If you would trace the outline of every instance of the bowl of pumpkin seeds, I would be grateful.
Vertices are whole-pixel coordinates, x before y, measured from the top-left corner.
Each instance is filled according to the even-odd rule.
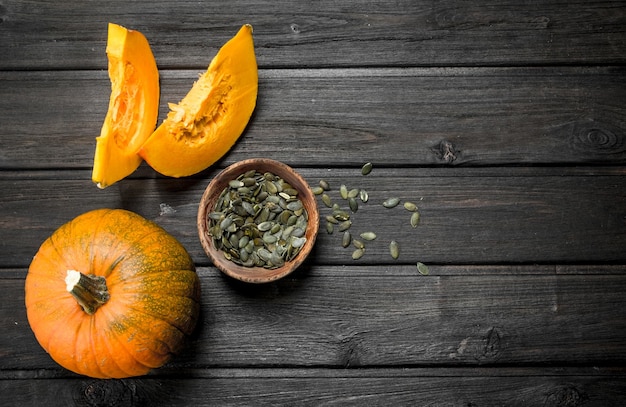
[[[299,267],[310,253],[315,243],[319,226],[319,214],[314,195],[308,184],[299,174],[286,164],[271,159],[255,158],[240,161],[224,169],[210,182],[201,199],[198,212],[197,222],[199,237],[203,248],[215,266],[228,276],[249,283],[267,283],[284,277]]]

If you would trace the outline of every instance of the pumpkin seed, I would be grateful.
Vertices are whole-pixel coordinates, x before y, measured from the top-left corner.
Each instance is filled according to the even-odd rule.
[[[320,180],[319,182],[319,186],[325,191],[331,190],[328,182],[324,180]]]
[[[375,240],[377,236],[374,232],[364,232],[360,234],[361,238],[365,239],[363,240],[371,241]]]
[[[358,204],[355,198],[351,197],[348,198],[348,203],[350,208],[353,213],[356,213],[358,209]]]
[[[390,243],[389,248],[390,253],[393,259],[398,259],[399,255],[399,247],[398,243],[394,240],[393,239]]]
[[[373,166],[371,162],[366,162],[362,167],[361,172],[364,176],[369,174],[372,170]]]
[[[323,195],[322,193],[322,200],[325,205],[330,208],[332,207],[332,202],[330,196],[324,193]]]
[[[350,219],[350,214],[342,210],[334,210],[332,216],[339,221],[346,221]]]
[[[307,240],[307,239],[303,237],[301,237],[293,239],[291,243],[292,247],[297,248],[302,248]]]
[[[369,198],[369,195],[367,191],[363,189],[361,189],[359,193],[361,201],[364,203],[368,202]]]
[[[327,222],[335,224],[338,224],[339,222],[339,220],[333,216],[331,215],[327,215],[326,218]]]
[[[312,191],[314,195],[321,195],[324,191],[325,190],[321,187],[312,187]]]
[[[334,230],[334,228],[333,223],[329,222],[327,222],[326,225],[326,230],[328,234],[332,234]]]
[[[248,267],[255,266],[269,268],[281,267],[285,262],[295,258],[306,241],[305,234],[309,216],[297,196],[299,192],[281,178],[268,172],[261,174],[252,170],[231,181],[219,196],[215,207],[207,216],[207,233],[212,239],[215,247],[223,252],[224,257],[235,263]]]
[[[363,249],[365,248],[364,243],[357,239],[354,239],[352,243],[353,243],[354,247],[358,249]]]
[[[408,211],[413,212],[417,211],[417,205],[411,202],[407,201],[408,202],[404,202],[403,207]]]
[[[419,222],[420,216],[419,212],[415,212],[411,215],[410,222],[411,226],[414,228],[416,228]]]
[[[424,275],[428,275],[429,273],[429,269],[425,264],[421,262],[417,262],[417,269],[420,274]]]
[[[361,249],[356,249],[352,254],[352,258],[355,260],[357,260],[361,258],[364,254],[365,253],[365,249],[363,248],[359,248]]]
[[[386,208],[392,208],[398,205],[400,201],[398,198],[392,197],[393,198],[389,198],[382,203],[382,205]]]
[[[358,188],[354,188],[350,190],[349,190],[347,194],[347,198],[356,198],[359,194],[359,190]]]
[[[350,220],[347,220],[340,223],[338,228],[340,232],[346,231],[347,230],[351,227],[352,223]]]
[[[348,198],[348,190],[345,184],[342,184],[340,187],[340,194],[341,196],[344,200]]]
[[[349,246],[352,240],[352,237],[350,232],[346,230],[347,231],[344,231],[342,239],[342,246],[345,248]]]

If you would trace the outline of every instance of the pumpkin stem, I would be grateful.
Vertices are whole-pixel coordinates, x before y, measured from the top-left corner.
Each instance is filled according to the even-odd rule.
[[[75,270],[67,270],[67,274],[65,279],[67,291],[76,299],[86,313],[90,315],[95,313],[98,308],[106,303],[110,297],[106,284],[105,278],[101,276],[91,275],[87,275]]]

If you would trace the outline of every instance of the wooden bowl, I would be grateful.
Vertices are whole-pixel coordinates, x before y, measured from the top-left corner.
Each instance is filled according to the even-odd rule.
[[[197,219],[197,224],[200,241],[204,250],[217,268],[230,277],[249,283],[266,283],[285,277],[299,267],[310,253],[314,245],[317,236],[319,225],[319,213],[314,195],[306,181],[290,167],[283,163],[269,159],[257,158],[240,161],[228,167],[221,172],[210,182],[203,195],[200,202]],[[285,262],[282,267],[271,269],[256,266],[250,267],[237,264],[230,260],[226,259],[223,252],[215,247],[212,239],[208,232],[208,214],[213,212],[220,195],[230,182],[249,170],[255,170],[261,173],[269,172],[281,178],[298,191],[298,196],[308,214],[307,229],[305,233],[306,241],[304,245],[293,259]]]

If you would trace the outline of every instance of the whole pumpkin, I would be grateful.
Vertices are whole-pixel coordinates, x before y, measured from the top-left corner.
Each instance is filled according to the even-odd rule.
[[[153,368],[160,367],[184,346],[186,337],[192,333],[199,315],[200,285],[192,260],[186,250],[177,240],[158,225],[134,213],[119,209],[99,209],[82,214],[59,228],[43,243],[31,263],[25,283],[25,301],[29,323],[38,341],[56,362],[73,372],[96,378],[120,378],[143,375]]]

